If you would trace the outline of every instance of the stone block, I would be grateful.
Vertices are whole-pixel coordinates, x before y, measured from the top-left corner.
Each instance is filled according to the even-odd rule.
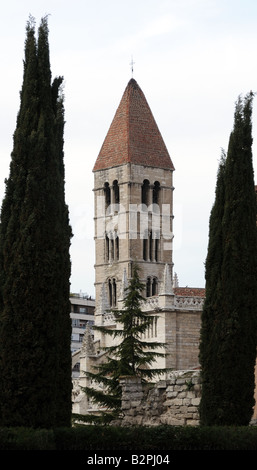
[[[185,379],[183,378],[177,378],[176,383],[178,385],[184,385],[185,383]]]
[[[169,391],[166,393],[166,397],[169,398],[176,398],[178,394],[177,390],[176,392],[174,391]]]
[[[163,380],[161,380],[161,381],[157,383],[157,388],[165,388],[166,390],[167,386],[167,382]]]
[[[186,421],[186,425],[193,426],[198,426],[199,424],[199,420],[193,419],[189,419]]]
[[[180,419],[173,417],[169,416],[162,421],[162,417],[161,419],[161,424],[166,424],[172,426],[183,426],[185,424],[185,420],[184,419]]]
[[[199,407],[190,406],[189,408],[188,406],[188,410],[191,414],[192,413],[199,418]]]
[[[131,403],[131,407],[134,408],[140,407],[141,403],[141,401],[139,400],[132,400]]]
[[[127,400],[122,400],[122,410],[127,410],[131,408],[131,402]]]
[[[173,404],[176,405],[181,406],[183,404],[183,400],[179,398],[175,398],[173,401]]]
[[[189,406],[191,405],[191,399],[187,398],[184,398],[183,401],[183,405],[188,407]]]
[[[193,398],[191,402],[193,404],[191,405],[199,406],[200,404],[200,399],[201,401],[200,397],[196,397],[198,398]]]
[[[169,379],[169,385],[175,385],[176,383],[176,378],[173,378]]]

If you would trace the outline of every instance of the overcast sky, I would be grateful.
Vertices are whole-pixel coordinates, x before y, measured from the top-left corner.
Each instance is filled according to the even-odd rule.
[[[50,53],[52,76],[63,75],[65,79],[65,147],[66,197],[74,235],[71,248],[72,267],[71,290],[94,296],[93,185],[92,169],[123,93],[131,76],[131,56],[134,60],[134,76],[146,97],[168,149],[175,168],[174,177],[174,271],[178,276],[180,286],[204,287],[204,264],[207,252],[209,216],[214,199],[217,169],[222,147],[226,150],[233,123],[235,103],[239,95],[257,91],[257,0],[157,0],[10,0],[2,5],[0,34],[1,38],[0,58],[1,62],[0,111],[0,202],[4,194],[4,180],[9,174],[9,166],[23,74],[24,45],[26,24],[30,14],[35,17],[38,26],[42,17],[48,14]],[[257,102],[254,101],[253,123],[254,151],[254,166],[256,169]]]

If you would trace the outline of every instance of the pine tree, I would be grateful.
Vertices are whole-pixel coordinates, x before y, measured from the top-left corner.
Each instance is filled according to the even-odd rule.
[[[96,367],[97,373],[86,372],[96,386],[82,388],[86,394],[96,403],[106,411],[101,414],[100,420],[108,420],[112,419],[119,414],[121,407],[121,394],[122,392],[119,380],[121,376],[137,376],[143,381],[152,379],[156,376],[164,373],[166,369],[161,369],[152,367],[157,358],[165,356],[165,353],[159,351],[166,346],[162,343],[151,341],[145,341],[143,338],[148,329],[151,328],[156,317],[145,314],[142,310],[142,304],[145,300],[142,294],[144,286],[140,281],[138,268],[135,264],[133,270],[133,275],[125,291],[124,306],[121,310],[115,309],[112,310],[117,326],[114,330],[103,326],[95,326],[94,328],[113,338],[114,345],[103,349],[106,355],[103,363]],[[95,415],[92,419],[96,419]]]
[[[254,401],[254,368],[256,359],[257,307],[257,256],[256,233],[256,199],[254,183],[252,159],[252,126],[251,122],[253,93],[249,93],[244,100],[240,97],[236,104],[233,130],[230,137],[226,161],[222,163],[217,182],[216,200],[210,218],[209,244],[206,265],[206,299],[203,311],[200,347],[200,358],[203,379],[200,412],[202,424],[213,425],[248,425],[251,418]]]
[[[27,24],[26,33],[23,83],[20,98],[20,109],[18,114],[11,159],[9,177],[6,181],[6,189],[1,212],[0,237],[0,354],[1,390],[0,421],[2,425],[15,426],[46,427],[70,425],[71,417],[71,366],[70,337],[71,333],[69,295],[70,261],[69,251],[71,232],[67,207],[65,203],[64,188],[63,140],[64,118],[63,97],[59,90],[63,80],[60,76],[51,83],[47,18],[42,18],[38,33],[38,42],[35,37],[35,22],[31,17]]]

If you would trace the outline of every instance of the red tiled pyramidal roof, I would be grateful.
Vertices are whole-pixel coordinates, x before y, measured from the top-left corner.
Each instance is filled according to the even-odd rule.
[[[131,78],[125,90],[112,122],[101,149],[94,166],[93,171],[96,171],[128,163],[174,170],[174,167],[164,142],[145,97],[142,91],[135,80]]]

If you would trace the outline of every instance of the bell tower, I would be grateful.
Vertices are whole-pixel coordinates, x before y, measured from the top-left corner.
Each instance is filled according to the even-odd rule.
[[[127,85],[94,166],[95,226],[95,283],[96,303],[95,324],[104,324],[112,320],[108,316],[108,309],[117,307],[122,299],[127,282],[131,275],[133,263],[137,263],[140,270],[140,277],[145,286],[145,296],[150,298],[159,295],[164,287],[165,271],[172,279],[172,246],[173,198],[173,175],[174,167],[162,137],[143,92],[135,80],[131,79]]]

